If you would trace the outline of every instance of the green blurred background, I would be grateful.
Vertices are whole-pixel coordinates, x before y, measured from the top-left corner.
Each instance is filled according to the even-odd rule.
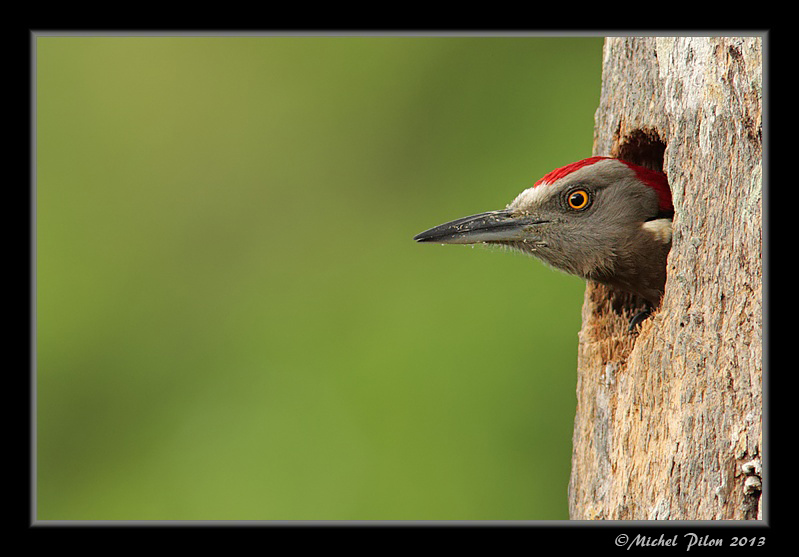
[[[576,378],[575,367],[583,283],[520,254],[495,249],[415,244],[413,235],[443,221],[504,206],[545,172],[591,154],[594,115],[600,92],[601,37],[37,37],[36,42],[36,379],[37,519],[42,520],[514,520],[566,519]]]

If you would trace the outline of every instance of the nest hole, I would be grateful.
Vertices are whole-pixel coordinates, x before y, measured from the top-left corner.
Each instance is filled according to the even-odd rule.
[[[655,129],[642,128],[634,130],[622,136],[618,136],[611,151],[612,156],[655,171],[663,172],[666,144]],[[636,314],[649,307],[647,302],[637,296],[628,293],[617,291],[610,287],[602,287],[595,292],[595,296],[602,299],[597,299],[595,307],[599,313],[606,313],[605,317],[620,324],[626,323]]]
[[[663,172],[663,167],[666,144],[660,137],[657,131],[653,129],[637,129],[616,140],[615,145],[612,151],[612,156],[655,171]]]

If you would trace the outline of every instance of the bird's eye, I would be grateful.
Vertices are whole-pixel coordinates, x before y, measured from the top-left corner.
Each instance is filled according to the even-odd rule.
[[[589,205],[590,199],[588,192],[582,189],[578,189],[573,191],[568,194],[567,198],[567,202],[570,208],[576,210],[580,210],[584,209]]]

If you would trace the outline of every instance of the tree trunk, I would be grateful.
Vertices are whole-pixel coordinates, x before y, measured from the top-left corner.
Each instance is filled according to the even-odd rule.
[[[675,209],[672,248],[668,259],[666,291],[660,308],[633,334],[627,332],[628,322],[641,301],[592,282],[587,285],[579,340],[577,402],[569,499],[571,519],[660,520],[762,519],[762,221],[761,120],[762,98],[762,39],[758,37],[624,38],[607,38],[604,49],[602,94],[596,117],[594,152],[665,171],[670,181]]]

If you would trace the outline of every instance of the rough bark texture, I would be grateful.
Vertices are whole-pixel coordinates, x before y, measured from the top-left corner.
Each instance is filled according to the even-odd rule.
[[[761,170],[762,38],[628,38],[607,38],[604,51],[602,96],[596,118],[594,151],[665,171],[670,181],[675,208],[673,243],[669,257],[666,290],[660,309],[633,335],[626,328],[640,301],[596,284],[587,284],[579,343],[577,407],[569,498],[571,519],[668,520],[761,519],[762,433],[762,174]]]

